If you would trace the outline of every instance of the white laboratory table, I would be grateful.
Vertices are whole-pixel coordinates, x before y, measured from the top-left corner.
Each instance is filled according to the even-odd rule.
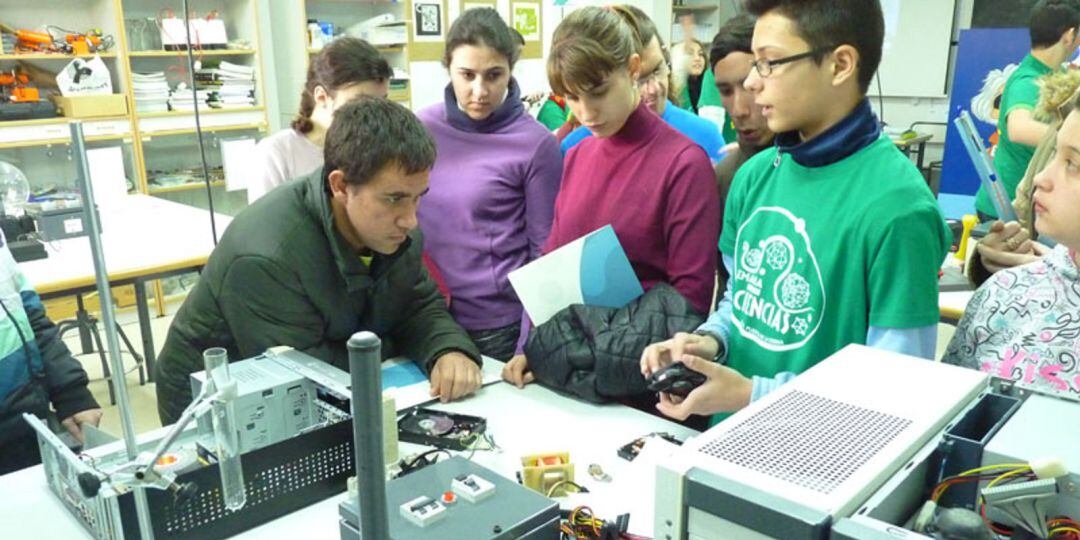
[[[483,388],[474,396],[456,403],[431,405],[436,408],[486,417],[487,431],[501,448],[501,452],[476,452],[472,460],[512,479],[520,467],[520,456],[546,452],[568,451],[576,469],[575,480],[589,489],[590,493],[573,495],[559,501],[565,509],[586,503],[601,517],[613,519],[619,514],[629,512],[631,532],[651,536],[654,498],[652,467],[646,463],[625,461],[616,454],[619,447],[640,436],[655,432],[667,432],[681,439],[696,435],[696,431],[634,409],[615,404],[598,406],[570,398],[535,384],[520,390],[506,383],[496,382]],[[85,538],[90,537],[47,488],[41,465],[0,477],[0,528],[5,529],[3,537],[32,538]],[[339,537],[337,505],[344,495],[324,500],[245,532],[235,537],[246,539],[279,538],[307,538],[330,539]],[[598,463],[613,479],[609,482],[599,482],[588,475],[587,468],[590,463]],[[404,457],[426,448],[402,442],[400,454]]]
[[[110,284],[114,286],[134,284],[144,355],[152,381],[155,353],[151,331],[145,286],[146,281],[200,269],[205,264],[215,245],[208,211],[145,195],[129,195],[100,208],[102,250]],[[43,299],[76,294],[96,290],[94,263],[88,236],[44,243],[48,258],[19,264],[21,271]],[[228,216],[215,213],[216,231],[219,238],[232,219]],[[83,349],[89,349],[88,337],[84,336]]]

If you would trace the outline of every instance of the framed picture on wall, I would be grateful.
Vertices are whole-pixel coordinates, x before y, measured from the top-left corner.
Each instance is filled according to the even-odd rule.
[[[511,26],[521,34],[525,42],[525,46],[522,51],[522,58],[542,58],[541,42],[542,38],[542,9],[540,1],[524,0],[519,0],[511,3],[510,7],[511,13]]]
[[[515,2],[513,5],[513,27],[521,33],[526,42],[535,41],[540,41],[540,7],[539,3],[531,3]]]
[[[414,15],[416,40],[441,41],[443,38],[443,27],[442,8],[441,3],[435,2],[422,2],[418,1],[414,3]]]

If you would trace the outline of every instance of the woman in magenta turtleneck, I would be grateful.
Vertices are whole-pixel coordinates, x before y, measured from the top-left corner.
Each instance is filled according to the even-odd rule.
[[[704,315],[709,313],[717,265],[716,247],[719,235],[719,203],[710,159],[700,147],[669,126],[643,103],[637,86],[649,83],[650,74],[640,74],[642,43],[634,29],[638,27],[635,16],[620,5],[606,8],[584,7],[568,15],[555,31],[547,68],[552,91],[565,96],[574,116],[595,135],[576,146],[566,155],[561,189],[556,202],[554,219],[544,252],[557,248],[607,224],[612,225],[644,290],[662,282],[670,284]],[[521,339],[517,355],[504,367],[503,378],[519,386],[532,381],[527,359],[519,353],[525,342]]]
[[[422,110],[418,115],[436,141],[438,156],[430,175],[430,191],[421,201],[418,217],[427,252],[442,274],[452,297],[450,310],[457,322],[467,330],[484,355],[506,362],[514,353],[521,329],[522,307],[508,281],[507,274],[539,256],[550,229],[562,172],[562,157],[553,134],[527,114],[511,72],[520,51],[509,28],[494,9],[480,8],[465,11],[448,31],[444,61],[452,81],[445,91],[445,102]]]

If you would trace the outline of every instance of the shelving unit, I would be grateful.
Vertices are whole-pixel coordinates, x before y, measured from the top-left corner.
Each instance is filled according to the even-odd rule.
[[[127,96],[128,82],[124,72],[122,20],[116,0],[89,0],[81,2],[64,2],[60,8],[56,2],[31,2],[11,0],[0,0],[0,21],[12,28],[40,31],[47,24],[56,26],[56,36],[61,29],[84,33],[91,28],[100,28],[104,35],[112,36],[113,44],[108,50],[99,53],[80,55],[46,52],[16,52],[6,48],[0,56],[0,71],[9,72],[19,66],[42,72],[36,76],[31,72],[32,81],[58,71],[77,58],[87,60],[99,56],[109,71],[113,93]],[[32,190],[40,192],[51,189],[74,192],[77,172],[70,135],[70,117],[49,118],[0,122],[0,160],[12,163],[26,174]],[[132,116],[130,112],[121,115],[81,119],[87,150],[120,147],[124,180],[131,192],[138,192],[138,148]],[[43,88],[42,97],[48,99]]]
[[[133,58],[161,58],[180,57],[186,61],[187,51],[171,51],[162,50],[158,51],[133,51],[128,54]],[[206,57],[227,56],[247,56],[256,55],[258,51],[251,49],[236,49],[234,50],[227,49],[223,50],[203,50],[196,53],[196,56]]]
[[[195,182],[197,183],[183,184],[175,186],[161,187],[149,187],[148,193],[154,195],[168,193],[173,193],[198,189],[204,189],[205,185],[202,183]],[[225,182],[223,181],[211,181],[211,187],[225,187]]]
[[[114,93],[125,95],[127,115],[81,119],[88,148],[121,146],[124,163],[124,171],[130,192],[149,194],[185,204],[207,208],[203,182],[172,186],[155,186],[150,183],[151,175],[172,169],[201,169],[195,118],[193,111],[172,111],[161,113],[137,113],[132,72],[168,71],[171,87],[181,80],[187,82],[188,51],[171,51],[149,46],[159,34],[157,19],[167,12],[182,14],[181,0],[64,0],[33,3],[22,0],[0,0],[0,22],[17,29],[39,30],[48,25],[79,32],[98,27],[113,39],[112,48],[99,54],[79,55],[1,51],[0,72],[21,64],[56,73],[71,59],[101,57],[111,73]],[[203,63],[225,61],[255,68],[255,106],[222,109],[198,108],[208,162],[212,168],[220,168],[221,154],[216,142],[221,138],[264,137],[268,124],[262,64],[257,0],[200,0],[191,3],[199,16],[214,11],[225,22],[230,48],[197,50],[194,56]],[[33,190],[53,186],[73,188],[76,171],[71,154],[69,118],[59,117],[46,119],[0,122],[0,160],[12,162],[26,174]],[[246,205],[246,193],[225,191],[223,181],[212,181],[215,211],[233,215]],[[159,314],[164,314],[164,290],[159,282],[153,285]],[[142,28],[133,36],[130,31]]]
[[[38,60],[52,60],[68,62],[76,58],[89,59],[99,55],[102,59],[115,58],[119,55],[115,52],[100,52],[100,53],[81,55],[76,55],[53,53],[28,53],[0,54],[0,61],[15,61]]]
[[[397,2],[386,0],[298,0],[301,4],[302,16],[299,23],[303,25],[303,44],[309,56],[317,53],[322,49],[311,47],[310,37],[307,31],[307,20],[314,20],[333,23],[335,28],[335,34],[349,35],[347,30],[352,26],[379,15],[392,14],[396,21],[405,21],[406,41],[412,32],[412,2],[408,0]],[[385,57],[392,68],[409,74],[410,52],[407,42],[402,44],[375,45],[376,49]],[[402,86],[392,82],[389,98],[411,108],[412,102],[411,88],[412,79]]]
[[[125,95],[129,113],[123,116],[81,119],[89,142],[116,141],[131,148],[124,153],[133,161],[127,165],[137,192],[157,195],[171,193],[176,190],[150,190],[146,163],[153,149],[149,142],[164,137],[191,137],[186,150],[179,149],[192,164],[198,163],[199,155],[192,136],[196,131],[194,111],[174,111],[155,113],[137,113],[132,80],[132,72],[168,71],[173,88],[181,79],[186,82],[187,52],[162,49],[144,49],[159,33],[156,19],[169,11],[180,14],[182,3],[178,0],[91,0],[77,2],[66,0],[61,7],[52,2],[34,4],[19,0],[0,0],[0,21],[11,27],[39,30],[47,25],[77,31],[98,28],[113,39],[113,46],[107,51],[98,54],[106,63],[112,77],[114,92]],[[256,137],[265,134],[268,125],[260,54],[257,48],[260,33],[257,14],[257,0],[201,0],[194,6],[200,16],[214,11],[225,23],[229,39],[234,41],[228,49],[195,50],[198,61],[224,60],[255,68],[255,106],[217,109],[204,106],[198,110],[204,133],[249,131]],[[0,123],[0,150],[71,144],[67,117]],[[0,70],[9,69],[21,62],[55,73],[74,58],[93,58],[95,54],[15,53],[6,50],[0,57]],[[36,178],[32,164],[23,164],[29,177]],[[129,33],[141,26],[134,43]],[[234,214],[238,207],[224,210]]]
[[[250,131],[257,137],[266,133],[267,121],[261,56],[257,48],[260,34],[256,0],[202,0],[193,6],[198,17],[214,12],[224,21],[230,45],[225,49],[199,49],[192,52],[196,60],[205,63],[209,61],[226,61],[255,68],[255,106],[212,108],[204,104],[199,107],[199,123],[204,134],[225,131]],[[199,165],[195,112],[186,110],[172,110],[165,112],[132,112],[140,147],[141,191],[148,194],[204,206],[194,197],[179,198],[170,195],[204,186],[202,182],[177,189],[151,186],[150,180],[151,163],[158,162],[154,142],[164,137],[176,138],[183,142],[170,146],[170,152],[181,152],[185,159],[177,160],[174,155],[168,157],[177,164]],[[159,47],[161,39],[154,36],[155,26],[149,36],[143,35],[140,43],[132,43],[127,56],[128,78],[133,73],[165,72],[171,89],[179,83],[188,84],[188,52],[184,50],[164,50]],[[182,2],[174,0],[118,0],[125,18],[133,21],[155,19],[163,13],[182,13]],[[245,205],[246,198],[215,189],[215,204],[221,197],[224,208],[216,207],[217,211],[233,214]],[[131,109],[136,111],[133,91]],[[134,23],[128,23],[124,31],[134,27]],[[222,186],[212,183],[215,188]]]

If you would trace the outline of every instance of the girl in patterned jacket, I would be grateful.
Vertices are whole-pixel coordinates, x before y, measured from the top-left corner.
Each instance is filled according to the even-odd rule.
[[[1080,275],[1077,252],[1080,247],[1080,113],[1073,109],[1060,128],[1053,156],[1042,172],[1035,176],[1032,203],[1038,235],[1052,237],[1059,245],[1042,260],[996,273],[978,289],[968,306],[942,362],[966,366],[1016,381],[1021,385],[1080,396]]]

